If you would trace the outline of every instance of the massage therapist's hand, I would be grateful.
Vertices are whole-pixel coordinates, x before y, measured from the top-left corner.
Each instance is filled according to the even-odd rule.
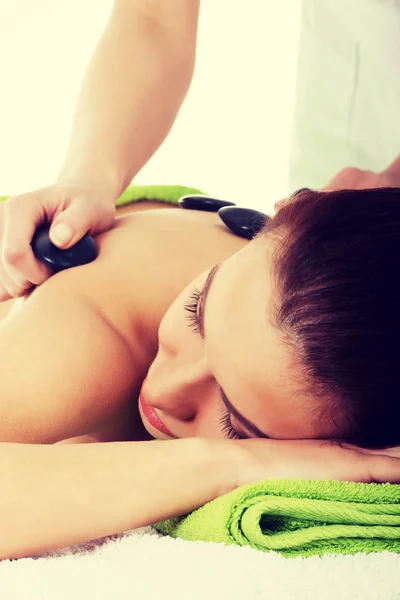
[[[110,198],[105,191],[77,181],[66,180],[57,182],[49,186],[27,193],[10,197],[0,204],[0,302],[25,295],[30,287],[40,285],[50,277],[51,271],[34,256],[31,246],[31,242],[36,229],[46,221],[51,223],[50,234],[51,241],[61,249],[67,249],[74,245],[87,233],[91,235],[105,231],[112,227],[116,215],[115,198]]]
[[[368,189],[386,187],[400,187],[400,154],[394,160],[387,168],[380,172],[376,173],[368,170],[364,170],[354,167],[347,167],[341,170],[333,176],[327,185],[320,190],[323,191],[333,191],[343,189]],[[274,208],[277,211],[290,201],[290,198],[284,198],[275,203]]]
[[[287,440],[257,439],[253,438],[242,440],[230,440],[242,450],[243,459],[237,462],[238,466],[236,487],[264,479],[280,478],[337,480],[369,483],[376,482],[400,483],[400,447],[390,448],[382,450],[367,450],[348,444],[339,445],[329,440]]]
[[[376,173],[372,171],[359,169],[354,167],[350,167],[343,169],[336,174],[321,191],[332,191],[342,189],[366,189],[386,187],[400,187],[400,154],[387,168],[380,172]]]

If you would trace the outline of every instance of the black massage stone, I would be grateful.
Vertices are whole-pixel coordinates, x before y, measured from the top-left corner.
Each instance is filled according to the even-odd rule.
[[[178,205],[182,208],[188,209],[205,211],[212,212],[217,212],[221,207],[235,206],[235,203],[230,202],[216,199],[205,195],[188,195],[181,197],[178,201]]]
[[[96,246],[93,238],[87,234],[79,241],[75,245],[68,249],[60,249],[51,242],[49,235],[50,225],[45,225],[36,230],[31,243],[34,254],[38,259],[49,267],[54,272],[58,272],[72,267],[79,266],[90,263],[96,258],[97,254]]]
[[[261,212],[252,209],[235,207],[225,207],[218,210],[218,214],[227,227],[234,233],[239,236],[248,239],[252,239],[262,228],[269,217]]]

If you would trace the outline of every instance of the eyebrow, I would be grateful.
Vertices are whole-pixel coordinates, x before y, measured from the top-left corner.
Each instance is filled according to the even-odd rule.
[[[205,332],[204,321],[207,298],[216,274],[220,268],[222,263],[216,263],[210,271],[208,275],[199,300],[199,313],[198,317],[199,321],[201,338],[205,339]],[[218,388],[220,392],[221,398],[224,404],[228,410],[237,420],[242,425],[250,432],[260,438],[265,438],[269,439],[269,436],[262,432],[258,427],[239,412],[229,400],[221,386],[217,383]]]

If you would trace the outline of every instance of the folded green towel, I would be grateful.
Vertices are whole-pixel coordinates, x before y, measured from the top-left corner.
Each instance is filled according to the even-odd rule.
[[[177,185],[162,185],[140,186],[130,184],[116,201],[116,206],[122,206],[136,201],[147,200],[147,201],[156,200],[172,204],[177,204],[178,199],[184,195],[195,194],[203,194],[205,193],[196,188]],[[5,200],[11,196],[0,196],[0,202]]]
[[[272,479],[245,485],[232,492],[214,500],[186,515],[156,523],[152,526],[159,531],[173,537],[186,540],[214,542],[229,545],[249,546],[266,552],[273,550],[287,557],[333,554],[349,554],[385,551],[400,553],[400,484],[371,484],[348,482],[313,480]]]

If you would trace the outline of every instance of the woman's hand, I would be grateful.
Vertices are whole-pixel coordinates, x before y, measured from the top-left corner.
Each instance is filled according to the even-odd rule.
[[[91,235],[108,230],[114,223],[116,211],[115,202],[104,189],[73,181],[58,182],[54,184],[29,193],[11,197],[0,204],[0,302],[12,298],[23,296],[32,285],[40,285],[51,276],[50,270],[35,257],[32,250],[31,242],[36,229],[46,221],[51,224],[50,235],[51,241],[60,248],[67,249],[74,245],[87,233]],[[59,224],[63,229],[57,230]]]
[[[264,479],[280,478],[337,480],[369,483],[373,482],[380,483],[386,482],[393,483],[400,483],[400,447],[390,448],[382,450],[367,450],[348,444],[341,444],[328,440],[289,440],[253,439],[232,440],[242,451],[244,461],[238,461],[238,469],[236,487]]]

